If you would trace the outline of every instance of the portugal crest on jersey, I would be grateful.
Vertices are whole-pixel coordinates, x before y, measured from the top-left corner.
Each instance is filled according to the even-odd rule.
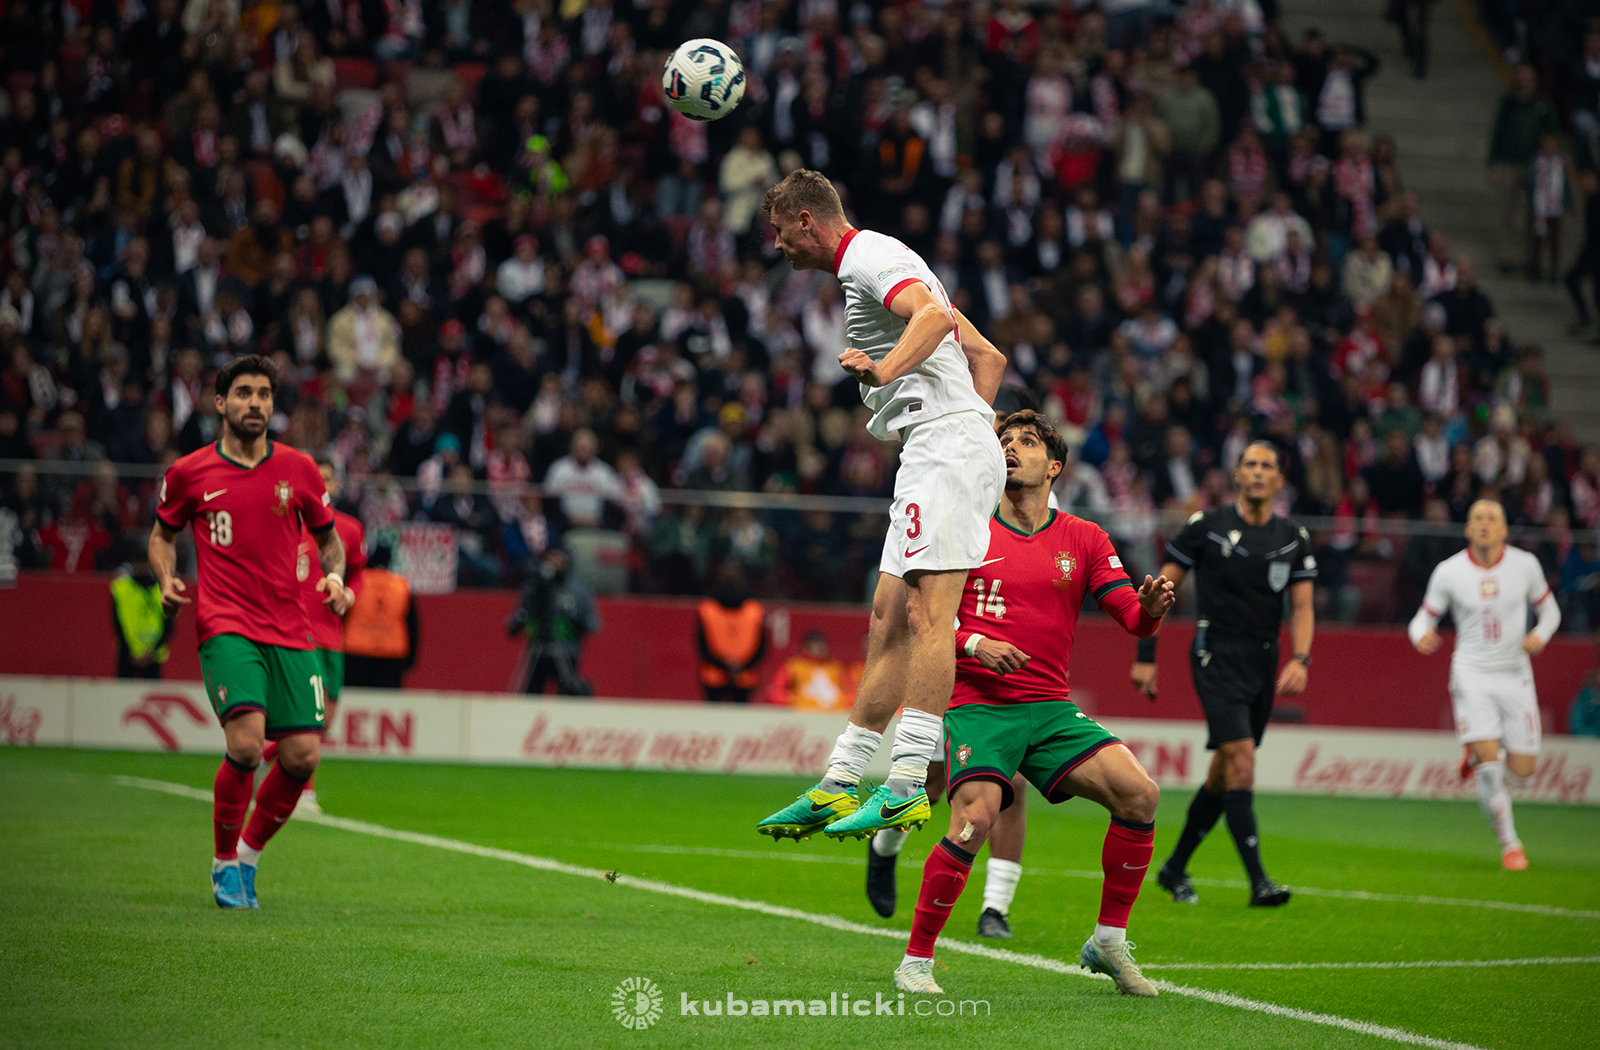
[[[1067,585],[1072,579],[1073,574],[1077,566],[1077,559],[1070,553],[1064,551],[1056,553],[1055,562],[1061,573],[1061,579],[1054,581],[1058,587]]]
[[[967,745],[960,745],[956,751],[956,756],[959,766],[964,767],[967,763],[971,755],[971,748]]]
[[[278,505],[272,508],[274,513],[285,516],[289,510],[289,503],[293,496],[293,488],[289,482],[281,480],[276,483],[274,491],[278,501]]]

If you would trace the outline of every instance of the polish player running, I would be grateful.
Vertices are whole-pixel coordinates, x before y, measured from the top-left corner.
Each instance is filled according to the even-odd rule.
[[[837,275],[844,291],[848,348],[839,356],[841,366],[860,382],[863,401],[873,412],[867,429],[880,440],[898,436],[904,441],[870,624],[867,661],[849,724],[831,752],[823,779],[793,803],[757,824],[763,835],[803,838],[823,828],[830,837],[868,837],[881,828],[918,828],[932,815],[924,786],[955,675],[953,625],[969,570],[980,566],[989,543],[988,520],[1006,483],[1004,461],[993,429],[990,405],[1004,371],[1005,359],[950,303],[945,291],[924,260],[896,239],[850,226],[834,188],[822,174],[801,168],[768,191],[763,208],[775,228],[778,246],[797,269],[824,269]],[[893,745],[889,778],[866,800],[856,791],[863,771],[881,744],[883,730],[903,703],[905,709]]]
[[[1559,626],[1562,616],[1535,555],[1506,545],[1508,529],[1502,504],[1485,498],[1472,504],[1465,531],[1469,547],[1438,564],[1430,578],[1424,600],[1407,629],[1414,647],[1425,656],[1437,652],[1443,643],[1435,627],[1447,611],[1457,625],[1449,682],[1459,741],[1466,747],[1481,806],[1498,839],[1505,870],[1524,870],[1529,864],[1514,825],[1506,773],[1519,780],[1534,774],[1541,741],[1541,728],[1530,658],[1540,654]],[[1537,611],[1537,625],[1527,631],[1527,611],[1530,604]],[[1507,754],[1503,765],[1500,757],[1502,744]]]
[[[319,761],[325,702],[322,667],[299,590],[295,564],[303,527],[316,538],[319,569],[316,587],[332,614],[343,616],[352,601],[342,579],[346,559],[321,476],[310,456],[267,439],[277,372],[269,360],[249,354],[229,362],[216,377],[216,407],[223,421],[217,442],[179,459],[166,473],[149,543],[149,560],[161,586],[164,607],[170,616],[181,606],[196,603],[200,661],[207,692],[226,735],[226,755],[215,778],[213,887],[215,902],[223,908],[257,907],[255,880],[261,850],[290,815]],[[199,578],[194,599],[176,572],[176,536],[193,521]],[[268,737],[278,742],[277,761],[256,794],[256,807],[241,835],[256,770]]]
[[[300,584],[301,600],[311,624],[313,638],[323,669],[323,687],[325,698],[324,727],[336,726],[336,712],[344,681],[343,618],[326,605],[323,592],[318,589],[322,573],[311,571],[317,555],[317,539],[308,531],[303,537],[297,552],[296,574]],[[333,510],[334,526],[344,548],[346,559],[346,587],[353,599],[360,594],[361,572],[365,566],[364,529],[360,521],[345,512]],[[330,500],[337,500],[339,493],[339,480],[331,460],[319,455],[315,460]],[[321,813],[313,777],[307,782],[296,809],[298,813]],[[278,746],[270,741],[263,751],[262,762],[274,761]]]
[[[1151,860],[1159,789],[1129,749],[1068,700],[1069,658],[1078,615],[1088,594],[1136,637],[1150,636],[1174,602],[1174,588],[1167,578],[1147,579],[1136,592],[1105,532],[1097,525],[1048,508],[1050,485],[1066,464],[1066,445],[1046,418],[1025,410],[1008,416],[999,433],[1008,473],[1004,497],[990,524],[991,540],[985,561],[968,575],[955,642],[960,652],[954,692],[945,721],[951,809],[950,831],[929,853],[906,954],[894,974],[894,985],[903,991],[942,994],[932,975],[935,943],[966,883],[975,854],[1015,795],[1011,778],[1020,771],[1053,804],[1079,795],[1110,810],[1111,822],[1102,851],[1104,878],[1099,918],[1079,957],[1082,966],[1111,976],[1122,993],[1154,997],[1158,992],[1135,965],[1124,933]]]

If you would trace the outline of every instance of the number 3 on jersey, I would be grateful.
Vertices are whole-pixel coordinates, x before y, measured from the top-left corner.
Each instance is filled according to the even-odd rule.
[[[233,538],[231,514],[223,509],[215,512],[205,512],[203,516],[209,527],[209,538],[211,543],[216,546],[227,546],[231,545]]]
[[[920,517],[920,506],[916,503],[908,503],[906,509],[906,513],[909,519],[909,523],[906,533],[906,537],[913,540],[919,537],[922,531]]]
[[[988,584],[986,593],[986,581],[981,578],[973,578],[973,585],[977,598],[977,612],[997,619],[1004,618],[1006,609],[1005,600],[1000,594],[1001,580],[997,579]]]

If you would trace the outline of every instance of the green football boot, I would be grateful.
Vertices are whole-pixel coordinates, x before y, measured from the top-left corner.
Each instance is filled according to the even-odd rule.
[[[867,838],[884,828],[910,831],[919,828],[931,818],[931,808],[926,791],[920,790],[910,798],[900,798],[885,785],[879,785],[870,797],[850,814],[827,825],[824,833],[831,838],[842,839],[846,837]]]
[[[819,783],[788,806],[760,821],[757,826],[758,832],[778,840],[786,838],[803,839],[822,829],[830,822],[855,812],[859,804],[856,786],[847,786],[843,792],[829,792]]]

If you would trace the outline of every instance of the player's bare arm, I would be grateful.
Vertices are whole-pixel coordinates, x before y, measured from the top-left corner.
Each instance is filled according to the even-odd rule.
[[[1131,668],[1130,677],[1133,687],[1153,702],[1157,699],[1157,664],[1153,661],[1136,661]],[[1175,601],[1176,591],[1186,577],[1186,570],[1181,564],[1168,560],[1162,565],[1159,578],[1167,581],[1170,586],[1169,592],[1171,600],[1167,602],[1167,612]],[[1152,618],[1161,619],[1155,612],[1146,607]],[[1141,587],[1141,602],[1144,602],[1144,591]]]
[[[169,617],[175,614],[181,606],[191,604],[193,599],[185,596],[186,586],[176,572],[176,540],[178,533],[169,529],[158,520],[153,526],[148,545],[148,557],[152,570],[160,585],[163,611]]]
[[[1277,682],[1277,693],[1282,696],[1296,696],[1305,691],[1308,678],[1308,662],[1314,631],[1313,585],[1310,580],[1294,582],[1290,588],[1291,613],[1290,632],[1293,656],[1281,669]]]
[[[354,596],[344,584],[343,577],[346,566],[345,550],[335,528],[331,526],[316,537],[319,554],[319,562],[324,575],[315,588],[326,595],[323,604],[329,607],[336,615],[343,616],[351,606]]]
[[[975,391],[988,403],[992,405],[1002,383],[1007,366],[1007,358],[959,310],[952,308],[957,327],[958,341],[968,364]]]
[[[880,361],[874,362],[866,353],[848,347],[839,357],[841,367],[864,386],[877,387],[886,385],[904,376],[928,359],[956,326],[950,309],[936,300],[928,286],[918,281],[908,285],[895,295],[889,307],[895,315],[907,321],[905,330],[895,347]]]

